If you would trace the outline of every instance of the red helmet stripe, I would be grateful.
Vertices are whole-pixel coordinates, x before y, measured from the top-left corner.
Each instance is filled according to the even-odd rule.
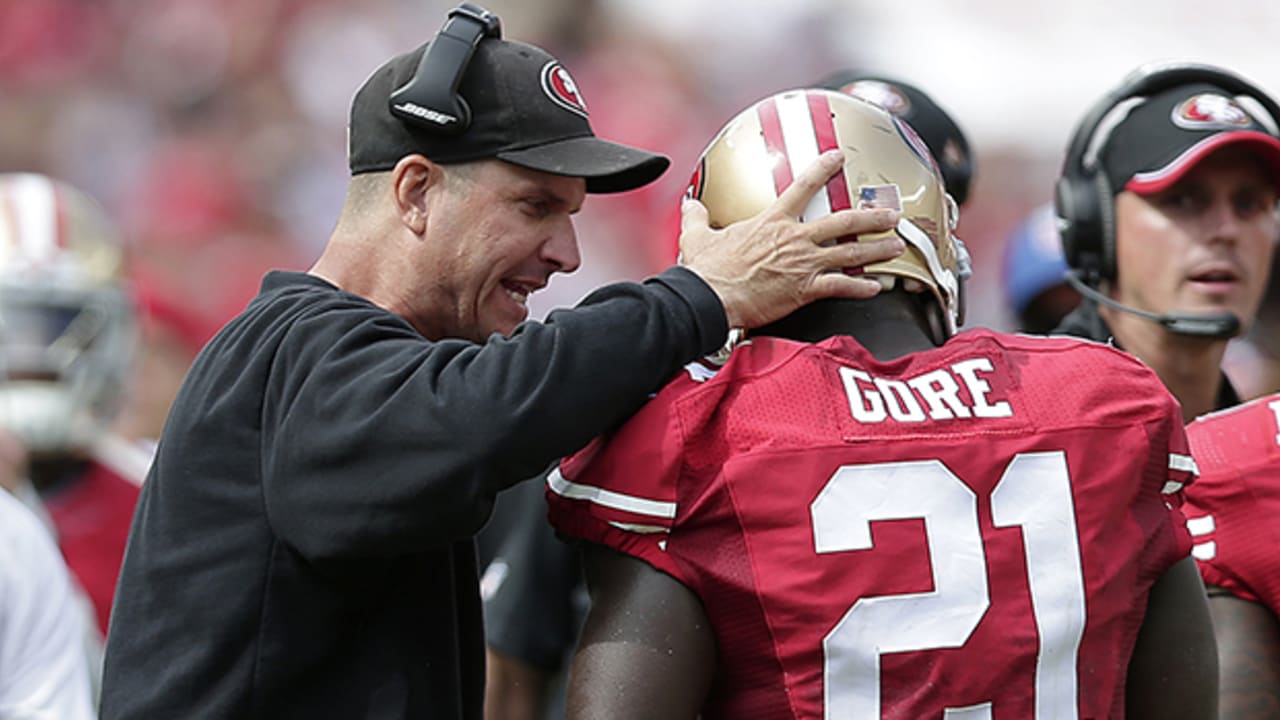
[[[807,98],[818,147],[819,154],[839,147],[836,135],[833,116],[828,99],[825,94],[817,92],[808,92]],[[845,175],[843,170],[831,178],[827,185],[827,192],[832,212],[851,208],[851,202]]]
[[[780,195],[792,183],[793,178],[776,100],[772,98],[757,105],[758,118],[760,122],[768,155],[773,159],[773,173],[776,193]]]
[[[827,96],[820,92],[808,92],[807,96],[809,111],[812,120],[819,153],[840,148],[834,125],[834,119]],[[843,169],[827,182],[826,192],[831,212],[852,208],[851,198],[845,173]],[[847,235],[840,238],[836,242],[857,242],[858,235]],[[846,268],[846,274],[856,275],[864,273],[862,267]]]

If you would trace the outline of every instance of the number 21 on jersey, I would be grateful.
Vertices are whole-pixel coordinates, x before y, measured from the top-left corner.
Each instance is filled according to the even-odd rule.
[[[824,640],[824,713],[827,719],[880,719],[880,655],[890,653],[963,647],[990,607],[986,555],[979,525],[978,496],[939,460],[840,466],[810,505],[815,545],[818,554],[871,549],[871,521],[923,518],[930,558],[947,558],[946,562],[931,562],[934,590],[930,592],[862,597],[855,602]],[[1021,527],[1032,604],[1040,644],[1035,673],[1035,720],[1077,718],[1077,655],[1086,620],[1085,595],[1072,496],[1065,454],[1059,451],[1016,454],[990,495],[991,509],[995,527]],[[944,720],[990,720],[993,700],[971,707],[945,709]]]

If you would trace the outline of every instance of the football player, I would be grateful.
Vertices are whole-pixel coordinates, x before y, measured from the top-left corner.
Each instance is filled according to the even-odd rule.
[[[577,550],[557,540],[546,522],[544,504],[524,504],[511,511],[512,493],[500,498],[497,510],[519,518],[508,529],[506,517],[496,517],[486,528],[486,533],[505,532],[484,580],[485,633],[489,649],[487,656],[486,711],[489,720],[521,718],[547,705],[543,717],[563,717],[564,674],[587,606]],[[968,197],[975,165],[967,138],[953,118],[926,93],[907,82],[877,74],[842,69],[820,80],[817,87],[843,92],[870,101],[901,117],[915,130],[938,161],[947,192],[963,207]],[[662,262],[673,262],[676,254],[674,231],[669,255]]]
[[[1207,604],[1178,502],[1181,488],[1194,474],[1177,404],[1147,367],[1108,346],[1071,339],[1016,336],[975,329],[956,336],[967,257],[952,233],[957,212],[930,154],[908,125],[875,105],[843,94],[807,89],[768,97],[732,119],[705,151],[689,188],[719,225],[770,203],[812,156],[838,146],[847,163],[804,212],[806,221],[852,205],[899,208],[897,232],[909,248],[900,258],[865,268],[886,289],[872,300],[821,302],[755,332],[711,361],[690,365],[620,429],[562,463],[547,479],[551,521],[561,533],[585,540],[585,565],[593,603],[570,673],[570,718],[978,718],[1215,717],[1217,672]]]
[[[123,249],[115,228],[95,201],[76,188],[40,174],[0,174],[0,428],[15,436],[28,458],[23,479],[36,491],[73,575],[92,601],[99,630],[105,632],[132,515],[149,458],[147,454],[109,431],[122,399],[135,343],[134,305],[123,272]]]
[[[1186,430],[1201,476],[1187,492],[1184,510],[1195,545],[1192,549],[1210,593],[1209,605],[1219,646],[1221,718],[1280,718],[1280,498],[1280,393],[1196,419]]]

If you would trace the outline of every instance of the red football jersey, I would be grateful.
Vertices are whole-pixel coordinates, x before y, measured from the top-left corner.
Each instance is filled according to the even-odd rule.
[[[560,531],[637,556],[678,579],[702,599],[719,642],[717,677],[704,717],[1016,719],[1123,717],[1125,672],[1153,581],[1190,552],[1190,539],[1175,505],[1194,472],[1176,402],[1150,370],[1119,350],[1076,339],[1014,336],[973,329],[940,348],[881,363],[848,336],[810,345],[761,336],[738,348],[718,373],[692,364],[617,432],[568,459],[547,479],[551,521]]]
[[[1206,584],[1221,587],[1244,599],[1264,604],[1280,617],[1280,393],[1197,419],[1186,428],[1192,451],[1202,474],[1193,491],[1188,491],[1184,510],[1195,545],[1193,550]]]
[[[93,603],[100,630],[106,633],[117,580],[122,563],[133,514],[140,492],[139,486],[100,463],[94,462],[86,466],[83,475],[55,493],[42,498],[55,527],[59,546],[74,576]]]

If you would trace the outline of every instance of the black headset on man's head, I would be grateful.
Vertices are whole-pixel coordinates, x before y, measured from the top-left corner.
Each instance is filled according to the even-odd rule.
[[[432,40],[423,54],[413,77],[390,95],[388,102],[393,115],[422,129],[446,135],[462,134],[469,126],[471,119],[470,107],[458,93],[459,85],[476,47],[486,38],[501,38],[501,21],[497,15],[475,4],[464,2],[449,12],[446,23]]]
[[[1172,87],[1200,82],[1210,84],[1235,94],[1253,98],[1270,115],[1273,128],[1280,125],[1280,106],[1265,92],[1241,77],[1223,69],[1201,64],[1177,64],[1141,68],[1133,73],[1118,87],[1097,103],[1080,122],[1068,147],[1061,177],[1057,183],[1055,204],[1067,265],[1082,272],[1089,281],[1115,278],[1114,191],[1105,172],[1100,155],[1107,142],[1107,134],[1100,134],[1100,126],[1114,108],[1129,99],[1147,97]]]
[[[1068,147],[1061,175],[1056,185],[1055,206],[1065,259],[1069,267],[1067,281],[1092,300],[1157,321],[1174,333],[1219,338],[1235,336],[1241,321],[1231,313],[1193,314],[1177,313],[1155,314],[1120,305],[1095,289],[1102,280],[1116,278],[1116,266],[1114,194],[1100,155],[1115,124],[1103,125],[1116,107],[1128,100],[1151,96],[1169,88],[1196,83],[1207,83],[1236,95],[1252,98],[1269,116],[1268,131],[1276,134],[1280,129],[1280,105],[1257,86],[1229,71],[1206,64],[1180,63],[1142,67],[1128,76],[1121,85],[1099,101],[1079,123]]]

